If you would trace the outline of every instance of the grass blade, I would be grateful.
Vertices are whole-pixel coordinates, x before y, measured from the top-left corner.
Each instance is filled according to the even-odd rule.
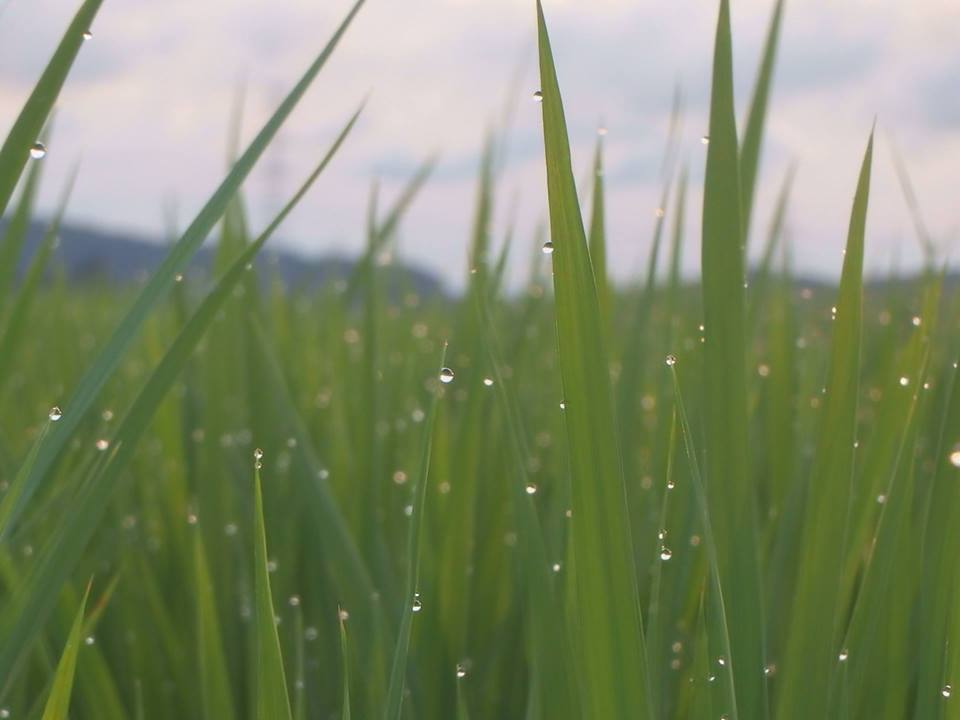
[[[103,0],[86,0],[78,10],[55,52],[13,125],[0,151],[0,217],[5,213],[12,193],[30,156],[31,146],[37,141],[57,99],[68,74],[85,39],[84,35],[90,28]]]
[[[401,609],[401,618],[391,671],[384,716],[385,720],[401,720],[403,695],[413,618],[421,609],[418,587],[421,557],[421,547],[424,528],[424,512],[434,429],[440,393],[439,389],[432,395],[423,434],[417,479],[412,489],[414,499],[409,528],[405,592]],[[445,366],[447,348],[444,344],[439,373],[447,372]]]
[[[291,720],[291,711],[277,628],[270,584],[260,473],[262,452],[257,450],[255,454],[254,495],[254,560],[255,592],[254,615],[256,642],[256,719],[261,720]]]
[[[834,323],[824,411],[820,423],[817,453],[811,473],[791,620],[791,627],[800,629],[789,634],[779,690],[777,708],[779,718],[825,717],[829,680],[838,653],[841,576],[854,467],[854,450],[858,405],[861,346],[864,241],[872,159],[873,137],[871,133],[861,168],[852,210]]]
[[[84,613],[90,589],[89,583],[81,601],[56,672],[50,694],[43,713],[42,720],[67,720],[78,654],[81,643],[84,625]]]
[[[569,144],[557,77],[541,3],[537,2],[542,107],[554,273],[555,307],[571,479],[573,513],[571,535],[577,586],[577,616],[582,649],[581,668],[585,715],[591,717],[622,717],[645,718],[651,715],[642,628],[624,481],[619,452],[599,298],[589,254],[571,166]]]
[[[777,0],[770,23],[745,129],[740,157],[740,169],[743,234],[745,249],[749,241],[749,233],[765,123],[780,31],[785,0]]]
[[[703,368],[706,480],[723,584],[727,591],[732,658],[737,705],[746,718],[763,717],[762,680],[763,655],[761,634],[762,622],[755,502],[748,462],[744,267],[739,168],[734,109],[731,32],[728,0],[721,0],[717,27],[710,111],[710,126],[704,190],[702,233],[702,285],[704,316],[704,364]]]

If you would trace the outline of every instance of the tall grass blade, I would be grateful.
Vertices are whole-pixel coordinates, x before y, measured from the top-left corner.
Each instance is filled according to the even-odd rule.
[[[710,127],[704,186],[701,265],[705,336],[703,362],[705,453],[706,481],[731,629],[732,661],[739,711],[749,718],[765,716],[762,694],[762,619],[755,503],[748,462],[744,263],[739,168],[734,109],[731,32],[728,0],[721,0],[717,27],[710,110]]]
[[[749,242],[749,235],[763,136],[779,38],[785,0],[777,0],[770,22],[744,133],[740,158],[740,169],[743,235],[745,249]]]
[[[871,133],[861,168],[852,210],[832,336],[825,403],[820,423],[815,461],[811,472],[790,626],[799,630],[789,633],[778,693],[777,716],[784,719],[825,716],[829,682],[839,650],[841,611],[839,589],[841,584],[848,513],[853,480],[861,350],[864,241],[874,137]]]
[[[413,489],[413,508],[407,542],[407,561],[405,585],[399,630],[392,665],[384,715],[385,720],[401,720],[404,689],[413,619],[422,607],[418,589],[421,560],[421,548],[424,531],[424,515],[434,430],[438,403],[441,391],[439,387],[433,393],[423,430],[419,466]],[[445,372],[447,348],[444,344],[438,376]]]
[[[10,198],[26,164],[29,160],[31,147],[37,141],[57,99],[68,74],[84,41],[84,35],[90,28],[103,0],[86,0],[79,9],[13,125],[0,151],[0,216],[5,214]]]
[[[257,451],[254,478],[254,586],[255,590],[254,617],[256,641],[256,719],[261,720],[290,720],[291,712],[271,590],[262,499],[259,450]]]
[[[550,221],[559,361],[566,409],[564,413],[572,489],[571,539],[577,584],[577,619],[582,652],[580,665],[585,716],[648,718],[651,714],[642,628],[624,481],[622,472],[599,299],[574,181],[562,102],[542,6],[537,2],[542,107]]]

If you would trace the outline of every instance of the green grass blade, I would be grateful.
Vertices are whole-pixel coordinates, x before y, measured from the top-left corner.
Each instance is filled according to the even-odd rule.
[[[340,645],[342,664],[341,666],[343,679],[342,692],[341,711],[340,716],[341,720],[351,720],[350,690],[349,669],[349,656],[345,617],[342,610],[339,613],[339,623]]]
[[[537,2],[542,107],[550,221],[559,359],[566,410],[564,414],[571,476],[573,513],[571,534],[577,586],[577,615],[582,648],[581,668],[585,716],[646,718],[651,715],[640,610],[624,482],[619,451],[599,299],[575,187],[562,102],[542,6]]]
[[[0,151],[0,217],[5,213],[11,196],[24,168],[30,157],[31,146],[38,140],[69,72],[84,41],[84,35],[90,28],[103,0],[86,0],[77,12],[53,55],[12,127]]]
[[[728,0],[721,0],[717,27],[710,111],[710,125],[704,189],[702,232],[702,289],[705,331],[703,370],[706,479],[730,621],[733,670],[736,683],[737,706],[746,718],[764,717],[762,690],[762,618],[755,502],[748,463],[747,408],[744,266],[738,153],[734,109],[731,32]]]
[[[402,716],[402,706],[413,616],[422,610],[418,589],[421,559],[421,548],[424,529],[424,513],[435,422],[440,391],[434,391],[423,431],[419,466],[415,483],[412,489],[414,499],[407,544],[406,590],[401,609],[401,618],[391,671],[384,715],[385,720],[400,720]],[[444,345],[440,367],[440,373],[445,371],[447,346]]]
[[[196,649],[198,661],[203,716],[209,720],[236,716],[230,687],[229,672],[223,650],[221,623],[218,617],[212,577],[209,570],[202,535],[198,530],[194,537],[194,566],[196,593]]]
[[[749,241],[749,233],[765,123],[783,14],[784,0],[777,0],[770,23],[745,129],[740,157],[740,169],[743,235],[745,249]]]
[[[260,466],[260,451],[256,451],[254,487],[254,581],[255,592],[254,615],[256,642],[256,719],[261,720],[290,720],[291,712],[271,590],[261,487]]]
[[[728,615],[724,599],[720,562],[717,550],[717,540],[714,534],[708,495],[702,476],[690,426],[682,396],[673,356],[668,356],[668,365],[670,369],[675,401],[692,483],[695,501],[703,530],[703,541],[707,549],[708,563],[709,591],[706,595],[707,612],[706,623],[709,644],[719,648],[725,661],[719,668],[723,678],[720,694],[726,710],[725,717],[738,718],[736,688],[733,663],[729,659],[733,657],[733,650],[728,622]],[[711,659],[709,670],[713,675],[713,663]]]
[[[54,677],[53,684],[41,720],[67,720],[75,673],[78,652],[81,645],[84,623],[84,613],[90,588],[89,584],[80,604]]]
[[[325,64],[365,0],[357,0],[322,52],[317,57],[254,139],[212,196],[154,273],[91,366],[77,385],[72,396],[66,404],[64,417],[47,437],[47,441],[17,501],[4,513],[6,521],[0,527],[0,540],[5,536],[56,461],[57,457],[81,422],[107,381],[112,375],[152,311],[174,282],[176,274],[182,271],[224,212],[241,185],[279,129]]]
[[[779,687],[777,708],[779,718],[825,717],[829,681],[839,650],[840,595],[848,512],[853,479],[860,371],[864,244],[873,144],[872,132],[861,168],[852,210],[834,323],[824,409],[820,422],[817,451],[811,474],[790,627],[796,629],[789,634]]]
[[[748,307],[748,330],[755,330],[759,319],[761,310],[769,300],[768,291],[774,258],[782,237],[790,194],[792,189],[796,166],[792,164],[788,170],[781,188],[770,224],[765,245],[761,259],[751,283],[750,301]]]

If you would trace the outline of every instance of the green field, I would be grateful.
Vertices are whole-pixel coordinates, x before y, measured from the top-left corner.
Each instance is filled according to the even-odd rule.
[[[241,148],[220,186],[147,281],[125,287],[69,283],[57,269],[57,216],[23,278],[15,276],[43,165],[43,140],[54,103],[102,0],[86,0],[0,151],[0,205],[8,219],[0,255],[0,718],[286,718],[776,719],[960,718],[950,685],[960,659],[960,605],[955,593],[960,516],[960,384],[956,384],[960,306],[941,260],[932,250],[920,275],[864,285],[873,133],[865,126],[863,166],[835,168],[849,183],[850,226],[835,228],[844,267],[836,285],[807,286],[794,275],[782,228],[790,177],[775,208],[753,208],[782,7],[777,2],[747,115],[735,119],[728,2],[720,0],[713,70],[701,225],[684,227],[687,172],[668,161],[661,208],[651,217],[649,267],[629,287],[607,280],[601,136],[590,183],[578,194],[545,17],[536,3],[549,223],[529,239],[493,224],[500,134],[492,134],[481,163],[464,292],[456,297],[420,296],[379,261],[433,169],[428,162],[396,198],[371,192],[364,253],[347,281],[308,292],[284,287],[257,254],[306,192],[323,193],[328,161],[350,151],[352,116],[279,217],[263,232],[247,226],[240,186],[364,4],[361,0],[248,148]],[[182,274],[207,237],[217,240],[211,278]],[[532,272],[521,293],[506,291],[508,263],[533,256]],[[680,279],[682,254],[699,252],[704,273],[695,283]],[[747,271],[747,237],[763,260]]]

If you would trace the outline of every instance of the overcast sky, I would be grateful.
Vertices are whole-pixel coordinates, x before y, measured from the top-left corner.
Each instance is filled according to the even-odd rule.
[[[463,279],[478,160],[485,132],[512,102],[515,110],[497,207],[498,237],[516,201],[518,239],[512,277],[522,278],[533,229],[544,210],[545,190],[539,108],[530,98],[537,86],[534,0],[368,0],[347,36],[244,189],[255,226],[260,226],[311,169],[359,101],[371,94],[358,126],[323,179],[285,225],[278,242],[312,254],[355,253],[362,243],[364,209],[370,182],[377,177],[390,196],[426,155],[439,150],[441,165],[401,228],[400,255],[458,285]],[[49,212],[73,163],[82,162],[70,213],[74,221],[158,236],[164,228],[164,207],[174,200],[182,225],[189,221],[223,175],[230,117],[239,85],[247,87],[243,137],[249,139],[316,54],[351,4],[350,0],[106,0],[58,104],[55,133],[45,162],[41,209]],[[788,0],[753,227],[763,233],[781,177],[794,160],[798,168],[789,225],[797,268],[836,277],[860,158],[874,116],[878,117],[879,140],[868,224],[868,268],[883,272],[893,263],[915,268],[920,256],[894,172],[889,140],[894,139],[910,169],[927,223],[947,251],[955,249],[960,128],[960,4],[953,0]],[[544,0],[571,134],[575,167],[587,169],[600,120],[607,127],[608,253],[616,279],[634,277],[648,244],[660,183],[658,174],[674,88],[679,83],[687,100],[681,158],[689,164],[693,182],[684,268],[693,274],[699,266],[699,220],[711,54],[717,3],[713,0]],[[0,0],[0,129],[9,127],[80,0]],[[738,118],[742,125],[773,0],[732,0]]]

